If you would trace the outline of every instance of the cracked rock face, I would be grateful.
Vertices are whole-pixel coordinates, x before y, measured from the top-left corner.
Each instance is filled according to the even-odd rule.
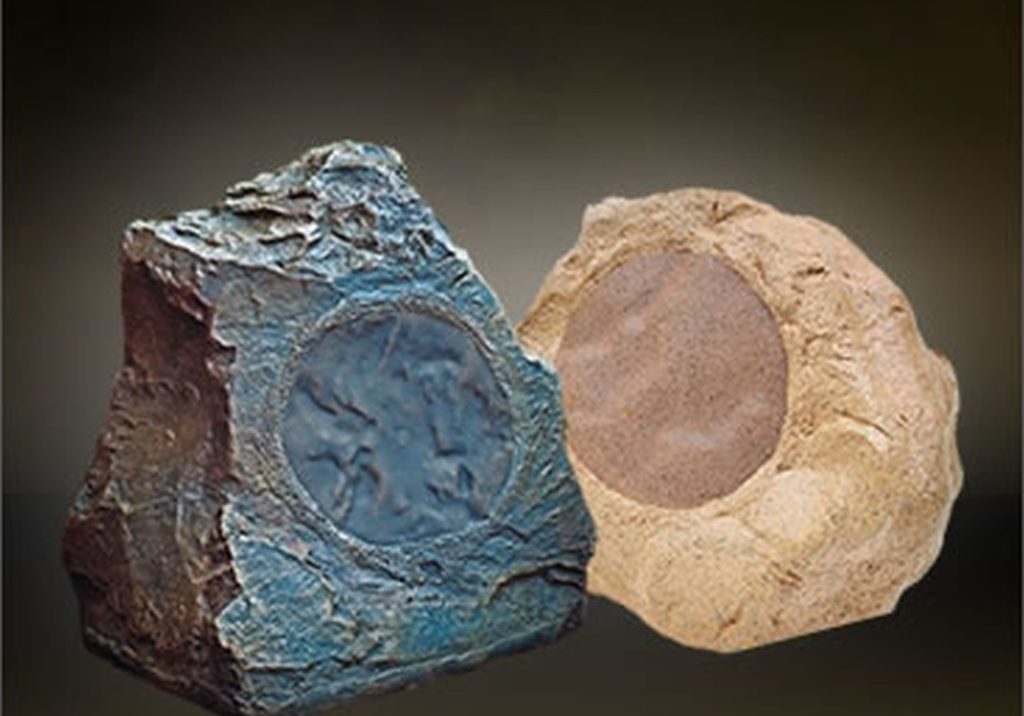
[[[684,644],[720,651],[740,650],[890,612],[905,589],[919,579],[936,559],[962,476],[954,435],[959,393],[951,365],[924,345],[905,295],[838,230],[812,218],[790,216],[731,191],[683,190],[635,200],[609,199],[587,210],[578,244],[552,270],[518,332],[524,344],[557,365],[563,381],[569,453],[600,537],[588,571],[591,591],[623,603],[661,633]]]
[[[439,671],[467,668],[490,656],[548,642],[579,623],[584,603],[585,570],[593,545],[592,525],[562,446],[562,418],[558,383],[551,370],[522,352],[493,294],[409,183],[397,153],[385,148],[348,142],[312,150],[295,163],[236,185],[216,208],[131,225],[122,249],[125,357],[92,468],[68,518],[63,553],[80,601],[86,644],[157,683],[226,714],[252,714],[314,709],[359,695],[405,686]]]

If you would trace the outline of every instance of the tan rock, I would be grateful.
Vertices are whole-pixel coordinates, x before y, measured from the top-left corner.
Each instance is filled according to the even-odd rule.
[[[735,651],[887,613],[935,561],[963,475],[954,438],[959,394],[951,365],[924,345],[908,301],[892,281],[838,230],[813,218],[788,215],[734,192],[689,189],[632,200],[613,198],[587,209],[578,245],[555,265],[518,332],[525,346],[556,364],[562,377],[570,455],[597,526],[599,542],[588,572],[591,590],[626,605],[659,632],[684,644],[720,651]]]

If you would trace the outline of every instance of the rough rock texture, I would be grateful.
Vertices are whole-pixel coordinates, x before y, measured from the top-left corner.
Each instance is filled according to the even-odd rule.
[[[490,656],[547,642],[579,623],[593,538],[590,519],[564,453],[558,382],[552,372],[520,349],[496,299],[409,183],[397,153],[370,145],[343,143],[314,150],[293,164],[232,187],[218,207],[131,225],[122,248],[125,358],[93,466],[70,514],[64,541],[64,557],[80,600],[87,645],[162,685],[222,712],[250,714],[312,709],[357,695],[407,685],[440,670],[466,668]]]
[[[568,324],[609,273],[640,255],[658,251],[677,251],[715,257],[738,273],[764,302],[777,321],[787,360],[786,412],[775,450],[735,491],[689,506],[667,507],[608,486],[632,480],[630,475],[599,476],[575,448],[575,407],[567,404],[569,454],[598,529],[597,549],[589,568],[589,588],[630,608],[661,633],[685,644],[721,651],[738,650],[890,612],[905,589],[921,577],[935,560],[963,476],[954,439],[959,394],[950,363],[925,347],[907,299],[894,284],[836,229],[813,218],[790,216],[731,191],[683,190],[636,200],[610,199],[587,209],[578,245],[554,267],[518,333],[526,346],[558,364]],[[660,356],[621,368],[637,386],[675,368]],[[653,442],[633,459],[657,462],[669,451]],[[684,420],[688,409],[686,395],[665,394]],[[644,426],[645,416],[623,404],[621,418]],[[590,371],[613,370],[594,354]],[[610,311],[606,332],[620,330]],[[624,328],[641,333],[655,329],[639,324]],[[617,401],[615,391],[605,387],[606,401]],[[705,438],[722,426],[708,424]],[[679,465],[681,480],[692,466]]]

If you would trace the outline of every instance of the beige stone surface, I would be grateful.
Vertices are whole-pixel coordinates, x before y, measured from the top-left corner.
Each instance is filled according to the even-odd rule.
[[[672,508],[643,504],[608,487],[572,450],[572,411],[567,411],[569,453],[598,529],[598,544],[588,572],[590,589],[631,609],[657,631],[684,644],[719,651],[739,650],[891,612],[905,589],[919,579],[936,559],[963,474],[955,442],[958,390],[951,364],[925,346],[906,296],[839,230],[814,218],[788,215],[734,192],[688,189],[633,200],[612,198],[587,208],[578,245],[554,266],[518,331],[527,348],[556,364],[565,326],[592,284],[638,252],[672,249],[714,256],[742,275],[776,317],[787,357],[787,409],[776,450],[735,491],[694,507]]]

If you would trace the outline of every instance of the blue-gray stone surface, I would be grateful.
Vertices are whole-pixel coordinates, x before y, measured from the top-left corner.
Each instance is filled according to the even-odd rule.
[[[559,388],[552,370],[522,352],[494,296],[408,181],[398,153],[378,146],[346,142],[316,149],[288,166],[232,187],[218,207],[131,225],[122,249],[125,357],[92,468],[68,518],[63,555],[80,600],[85,641],[91,648],[169,688],[224,713],[256,714],[311,709],[418,681],[437,671],[469,667],[487,657],[548,642],[579,622],[585,600],[584,577],[593,542],[592,525],[564,453]]]

